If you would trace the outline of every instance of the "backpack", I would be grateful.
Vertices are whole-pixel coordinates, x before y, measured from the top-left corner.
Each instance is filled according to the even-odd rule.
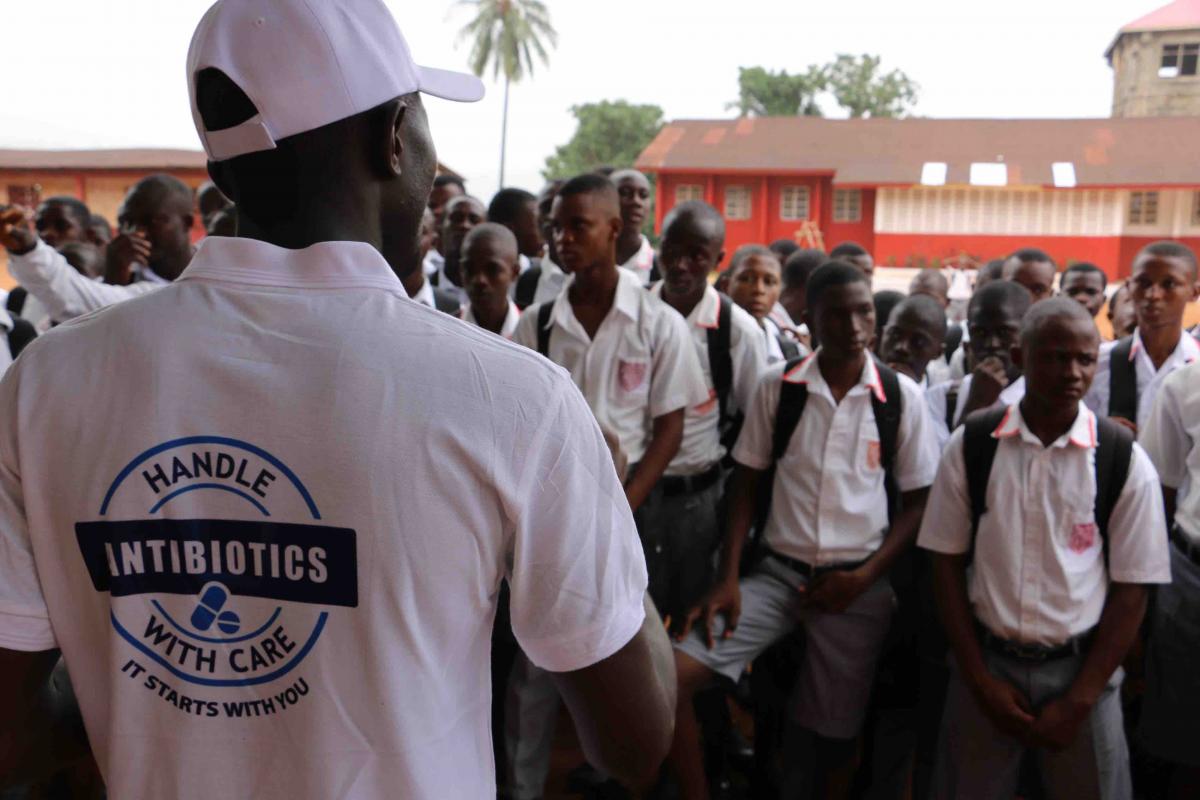
[[[18,316],[12,316],[13,328],[8,333],[8,344],[11,356],[14,361],[29,342],[36,338],[37,334],[36,330],[30,322]]]
[[[1094,515],[1102,540],[1104,562],[1107,570],[1109,554],[1107,530],[1111,513],[1125,485],[1132,457],[1134,440],[1132,432],[1123,426],[1097,414],[1097,445],[1095,453],[1095,473],[1096,493]],[[999,441],[992,434],[999,426],[1008,412],[1007,407],[972,413],[964,423],[963,449],[972,519],[971,537],[968,549],[968,564],[973,559],[976,537],[980,520],[987,511],[986,492]]]
[[[28,291],[22,286],[18,286],[9,292],[6,302],[6,310],[12,314],[18,315],[22,312],[28,296]]]
[[[1136,369],[1136,363],[1130,358],[1133,345],[1133,337],[1127,337],[1118,341],[1110,352],[1109,401],[1108,416],[1124,418],[1136,424],[1138,404],[1138,391]]]
[[[540,259],[534,257],[530,262],[529,268],[518,277],[514,293],[514,301],[519,310],[523,311],[534,303],[542,272]]]
[[[876,360],[875,364],[886,400],[881,402],[875,394],[871,392],[871,404],[880,440],[881,465],[884,471],[884,485],[887,498],[889,523],[899,509],[899,490],[893,473],[898,445],[899,427],[903,409],[899,378],[895,371]],[[760,484],[760,499],[755,528],[761,538],[770,511],[775,473],[779,462],[786,452],[806,406],[808,395],[808,386],[783,380],[781,384],[779,403],[777,408],[772,443],[772,464]],[[786,375],[802,363],[805,358],[792,358],[786,364],[782,374]]]
[[[785,360],[789,362],[802,356],[799,343],[781,334],[777,336],[777,340]]]

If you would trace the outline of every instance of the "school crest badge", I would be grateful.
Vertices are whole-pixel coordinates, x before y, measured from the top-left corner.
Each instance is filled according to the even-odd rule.
[[[1076,524],[1073,528],[1068,545],[1071,551],[1078,553],[1083,553],[1089,550],[1094,546],[1098,532],[1097,525],[1093,522]]]
[[[877,441],[868,441],[866,453],[866,465],[869,470],[878,470],[881,466],[881,443]]]
[[[621,360],[618,364],[618,383],[623,392],[632,392],[642,387],[646,380],[647,374],[647,362]]]

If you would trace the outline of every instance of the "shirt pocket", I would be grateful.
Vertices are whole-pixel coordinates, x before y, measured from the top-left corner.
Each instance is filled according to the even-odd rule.
[[[645,405],[649,396],[651,373],[651,363],[648,358],[636,356],[618,356],[615,361],[613,376],[613,397],[616,405],[626,407]]]
[[[1067,573],[1080,573],[1093,569],[1098,559],[1102,559],[1103,545],[1102,535],[1094,518],[1094,509],[1068,505],[1057,529],[1055,545],[1064,568]]]
[[[853,450],[856,462],[852,467],[855,472],[875,477],[883,472],[883,456],[878,427],[871,414],[866,414],[860,423],[858,431],[858,440]]]

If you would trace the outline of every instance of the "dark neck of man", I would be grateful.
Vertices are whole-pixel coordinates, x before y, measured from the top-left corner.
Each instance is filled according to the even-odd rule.
[[[848,358],[841,354],[822,349],[818,356],[818,367],[832,394],[838,402],[860,381],[867,358],[871,356],[865,351],[859,353],[857,357]]]
[[[661,297],[664,301],[678,312],[686,319],[692,312],[704,297],[706,285],[702,284],[698,290],[688,295],[676,295],[669,292],[664,281]]]
[[[151,268],[157,275],[165,280],[173,281],[179,277],[189,264],[194,254],[195,248],[190,245],[186,248],[176,253],[171,253],[158,260]]]
[[[624,264],[637,253],[641,246],[641,230],[635,227],[623,227],[617,239],[616,248],[617,252],[616,257],[618,264]]]
[[[332,191],[330,186],[309,186],[302,183],[296,189],[298,195],[307,199],[298,205],[298,214],[275,224],[260,225],[245,214],[239,214],[237,236],[266,242],[287,249],[303,249],[317,243],[332,241],[353,241],[367,243],[382,253],[383,237],[378,199],[371,201],[367,187],[357,191],[348,186],[342,191]]]
[[[401,278],[401,282],[410,298],[414,298],[422,289],[426,281],[424,271],[419,267],[409,271],[407,275]]]
[[[501,298],[502,302],[498,302],[494,304],[471,304],[471,312],[477,325],[493,333],[500,334],[508,312],[508,304],[507,299]]]
[[[582,310],[586,309],[594,313],[602,311],[601,318],[610,310],[614,302],[619,280],[618,266],[611,260],[606,260],[575,271],[569,294],[569,301],[574,308]]]
[[[1174,324],[1163,325],[1156,328],[1144,327],[1139,323],[1138,331],[1144,347],[1156,370],[1160,368],[1176,349],[1183,334],[1181,320],[1177,320]]]
[[[1033,393],[1027,391],[1020,404],[1021,414],[1028,428],[1047,448],[1069,431],[1074,424],[1079,412],[1078,403],[1064,403],[1060,401],[1051,402]]]

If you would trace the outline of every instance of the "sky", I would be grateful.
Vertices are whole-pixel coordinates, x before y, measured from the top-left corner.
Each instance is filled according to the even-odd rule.
[[[798,71],[843,53],[880,55],[885,69],[900,68],[921,86],[915,115],[934,117],[1108,117],[1111,107],[1112,74],[1103,55],[1119,27],[1163,5],[1166,0],[1012,0],[1002,3],[956,0],[840,0],[820,4],[809,0],[603,0],[545,0],[559,37],[548,63],[511,90],[506,185],[538,190],[545,158],[575,130],[570,106],[609,98],[660,105],[666,119],[729,118],[728,103],[736,98],[739,65]],[[185,59],[190,36],[210,0],[58,0],[54,3],[6,0],[0,47],[5,56],[6,88],[0,106],[0,148],[198,147],[186,96]],[[429,97],[426,104],[440,161],[467,177],[469,191],[486,199],[498,188],[503,86],[488,79],[488,96],[478,104],[456,104]],[[388,0],[419,64],[466,70],[469,47],[456,33],[470,19],[471,7],[449,0]]]

